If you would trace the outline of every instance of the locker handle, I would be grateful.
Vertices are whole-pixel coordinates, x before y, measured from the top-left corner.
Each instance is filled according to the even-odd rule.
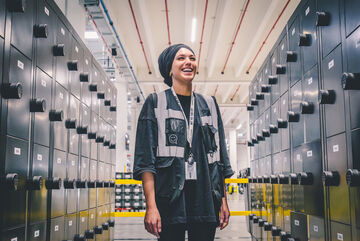
[[[281,230],[280,235],[281,240],[289,240],[287,239],[291,238],[291,234],[287,232],[283,231],[282,232]]]
[[[261,85],[261,93],[270,93],[271,89],[271,86],[269,85]]]
[[[96,139],[96,132],[88,132],[88,139]]]
[[[110,182],[104,181],[103,183],[103,187],[106,188],[110,187]]]
[[[10,191],[17,191],[21,189],[20,180],[20,178],[18,174],[16,173],[8,173],[10,174],[6,174],[5,181],[6,188]]]
[[[263,179],[262,176],[258,176],[257,179],[257,183],[263,183]]]
[[[273,184],[278,184],[278,179],[276,175],[270,175],[270,183]]]
[[[50,121],[59,122],[63,121],[64,115],[63,111],[50,110],[49,115],[49,119]]]
[[[116,187],[115,186],[115,182],[114,181],[110,181],[110,188]]]
[[[81,73],[79,76],[80,83],[81,82],[89,82],[89,74],[85,72],[86,73]]]
[[[104,140],[103,145],[104,146],[110,146],[110,140]]]
[[[284,129],[288,127],[288,122],[285,120],[281,119],[277,119],[277,125],[279,129]]]
[[[258,222],[258,226],[260,227],[264,227],[265,220],[261,219],[259,219]]]
[[[343,73],[341,81],[343,89],[346,90],[360,90],[360,73]]]
[[[104,141],[104,136],[97,136],[95,140],[96,143],[103,143]]]
[[[71,60],[73,61],[69,61],[67,64],[68,70],[71,71],[77,71],[78,69],[78,61],[76,60]]]
[[[103,230],[102,226],[95,226],[94,229],[95,234],[102,234]]]
[[[252,214],[247,215],[249,216],[249,220],[253,220],[253,217],[256,215]]]
[[[251,142],[253,141],[247,141],[247,146],[250,147],[254,146],[255,145]]]
[[[283,174],[279,174],[278,177],[278,183],[281,184],[289,184],[289,177],[288,177]]]
[[[271,85],[276,85],[278,83],[278,79],[277,76],[269,76],[268,79],[268,84]]]
[[[254,144],[258,144],[258,140],[256,138],[252,138],[252,143]]]
[[[80,179],[76,180],[76,188],[81,188],[82,189],[87,187],[87,180],[84,180],[84,181]]]
[[[257,106],[258,105],[258,101],[255,99],[251,99],[250,104],[253,106]]]
[[[31,178],[27,180],[27,181],[26,185],[28,190],[41,190],[41,189],[43,185],[43,178],[40,176],[35,176]]]
[[[322,176],[322,180],[325,186],[339,186],[340,182],[340,177],[339,172],[335,171],[323,171]]]
[[[267,129],[262,129],[262,136],[265,138],[270,137],[270,131]]]
[[[298,46],[302,47],[306,47],[311,46],[312,42],[310,41],[312,41],[311,34],[299,34],[299,39]]]
[[[95,181],[96,187],[97,188],[103,188],[104,187],[104,183],[101,181],[97,180]]]
[[[86,241],[86,239],[84,235],[82,234],[76,234],[74,237],[74,241]]]
[[[93,181],[88,181],[87,183],[87,187],[90,188],[95,188],[95,182]]]
[[[301,172],[297,174],[298,184],[301,185],[313,185],[314,180],[313,175],[312,173],[308,172]]]
[[[288,111],[287,113],[288,115],[288,122],[292,122],[291,123],[295,122],[299,122],[300,118],[300,117],[299,113],[296,113],[292,111]]]
[[[253,111],[254,110],[254,106],[247,104],[246,108],[247,106],[247,111]]]
[[[348,185],[352,187],[356,186],[360,186],[360,171],[356,169],[348,169],[346,173],[346,180]]]
[[[61,178],[55,177],[51,178],[47,178],[45,181],[45,185],[48,190],[54,189],[58,189],[57,190],[61,188],[62,184]]]
[[[254,216],[253,219],[253,223],[258,223],[259,222],[259,218],[256,216]]]
[[[75,187],[75,179],[70,179],[66,178],[66,180],[65,178],[63,182],[64,184],[64,188],[67,189],[74,189]]]
[[[116,112],[116,106],[111,106],[110,109],[111,112]]]
[[[290,173],[289,176],[289,181],[291,185],[296,185],[300,184],[298,182],[297,174],[295,173]]]
[[[330,23],[330,13],[326,12],[316,12],[317,17],[316,22],[316,26],[328,26]]]
[[[35,39],[36,38],[47,38],[48,36],[48,31],[47,24],[37,24],[39,25],[34,25],[33,31]]]
[[[86,239],[94,239],[95,235],[94,234],[94,230],[86,230],[85,235]]]
[[[5,83],[7,84],[3,84],[1,90],[2,97],[5,99],[21,99],[22,97],[23,92],[22,85],[19,83]]]
[[[278,75],[282,75],[286,73],[286,66],[282,65],[276,65],[276,74]]]
[[[257,92],[256,95],[256,100],[264,100],[264,94],[263,94],[259,92]]]
[[[278,133],[278,127],[275,125],[271,125],[273,124],[269,125],[269,129],[271,135],[272,134]]]
[[[318,96],[318,100],[319,104],[334,104],[336,100],[336,92],[333,90],[320,90]]]
[[[313,114],[314,112],[315,107],[313,103],[305,101],[302,101],[300,104],[301,115],[302,114]]]
[[[45,112],[46,110],[46,100],[44,99],[34,99],[30,101],[30,112]]]
[[[108,220],[109,227],[114,227],[115,225],[115,221],[113,220]]]
[[[6,2],[6,6],[7,6],[9,11],[11,12],[24,13],[25,11],[25,7],[26,3],[25,5],[26,0],[7,0]]]
[[[297,60],[297,56],[296,52],[291,51],[287,51],[286,54],[286,62],[296,62]]]
[[[61,56],[65,56],[65,48],[64,44],[56,44],[58,45],[54,45],[52,51],[53,49],[53,56],[57,57]]]
[[[252,177],[248,177],[248,183],[253,183],[253,178]],[[250,218],[250,220],[251,220],[251,219]]]
[[[90,92],[96,92],[97,90],[97,84],[90,84],[89,87],[88,86]]]
[[[109,224],[106,222],[105,222],[102,224],[103,230],[108,230],[109,228]]]
[[[78,126],[76,129],[77,134],[81,135],[86,134],[87,134],[88,126]]]
[[[75,129],[76,127],[76,121],[77,123],[76,119],[67,119],[65,122],[65,127],[68,129]]]
[[[260,141],[265,141],[265,139],[262,134],[257,134],[257,140]]]
[[[265,175],[261,177],[263,178],[262,179],[263,183],[270,183],[270,177],[266,175]]]
[[[110,106],[111,105],[111,101],[109,100],[105,100],[104,102],[104,106]]]
[[[97,98],[100,99],[104,99],[105,97],[105,93],[101,92],[98,92],[97,94]]]
[[[267,231],[271,231],[272,229],[272,223],[266,222],[264,224],[264,230]]]
[[[276,236],[274,237],[279,236],[280,236],[281,229],[280,228],[276,226],[272,226],[271,230],[272,236]]]

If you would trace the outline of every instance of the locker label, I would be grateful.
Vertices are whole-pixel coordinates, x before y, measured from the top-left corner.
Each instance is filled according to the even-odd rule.
[[[61,91],[59,94],[60,99],[63,99],[63,93]]]
[[[275,114],[277,110],[275,107],[273,111]]]
[[[339,146],[338,145],[334,145],[333,148],[333,152],[338,152],[339,150]]]
[[[13,238],[12,237],[11,241],[18,241],[17,237]]]
[[[309,78],[307,82],[308,82],[308,85],[311,85],[313,81],[313,80],[312,76],[311,78]]]
[[[292,37],[295,33],[295,28],[293,28],[292,31]]]
[[[318,226],[314,225],[313,228],[314,232],[318,232]]]
[[[125,189],[125,192],[130,192],[130,189]]]
[[[75,45],[75,50],[78,54],[79,50],[77,46],[76,47]]]
[[[95,70],[95,76],[97,76],[97,72]]]
[[[275,163],[278,164],[278,159],[275,159]]]
[[[284,99],[282,103],[284,106],[286,104],[286,100]]]
[[[62,160],[61,162],[61,158],[58,158],[57,160],[57,164],[61,164]]]
[[[64,35],[65,35],[65,31],[62,27],[61,29],[61,34]]]
[[[37,154],[37,160],[42,161],[43,159],[42,155],[41,154]]]
[[[57,225],[55,225],[54,230],[56,233],[59,229],[59,226]]]
[[[72,166],[75,166],[75,161],[73,161],[75,160],[71,161]]]
[[[72,220],[70,220],[68,224],[70,226],[72,226]]]
[[[15,155],[19,155],[20,157],[21,153],[21,148],[19,148],[15,147],[14,149],[14,153]]]
[[[95,165],[94,166],[93,164],[92,169],[95,170]]]
[[[309,5],[305,11],[305,16],[307,16],[308,15],[310,11],[310,8]]]
[[[36,230],[34,233],[34,236],[35,238],[40,236],[40,230]]]
[[[294,91],[294,96],[296,97],[298,95],[298,91]]]
[[[334,65],[334,60],[331,60],[328,64],[328,69],[330,70]]]
[[[290,216],[287,216],[285,217],[288,222],[290,220]]]
[[[281,49],[282,50],[284,50],[284,44],[282,44]]]
[[[87,115],[87,111],[85,109],[84,114]]]
[[[268,70],[269,69],[265,69],[265,74],[267,74]]]
[[[100,215],[103,213],[100,211],[99,214]]]
[[[337,238],[338,240],[343,241],[343,234],[339,233],[337,233]]]
[[[356,43],[355,47],[358,48],[360,45],[360,39],[356,41]]]
[[[255,91],[256,87],[256,86],[254,86],[253,88]]]
[[[45,5],[44,10],[45,13],[48,17],[49,15],[50,14],[48,9]]]
[[[268,113],[266,116],[266,119],[270,118],[269,117]]]
[[[297,154],[296,157],[297,160],[300,160],[300,154]]]
[[[44,87],[46,87],[46,81],[43,79],[41,79],[41,85]]]
[[[111,90],[108,88],[108,92],[109,94]]]
[[[86,65],[88,65],[88,60],[86,58],[85,61]]]
[[[307,157],[312,157],[313,154],[311,150],[309,151],[307,151]]]
[[[94,217],[94,214],[91,214],[91,219],[95,218]]]
[[[300,226],[300,221],[298,220],[294,220],[294,225],[296,226]]]
[[[19,60],[17,61],[17,65],[20,69],[24,70],[24,63]]]
[[[116,207],[120,206],[120,203],[116,203],[115,206],[118,206]]]
[[[85,222],[85,217],[82,217],[81,221],[82,219],[82,222]]]
[[[275,63],[275,60],[277,59],[273,58],[272,61],[272,63]]]
[[[120,189],[116,189],[116,192],[121,192],[121,190]]]
[[[83,163],[83,168],[86,168],[86,163]]]
[[[281,216],[280,215],[277,211],[277,217]]]

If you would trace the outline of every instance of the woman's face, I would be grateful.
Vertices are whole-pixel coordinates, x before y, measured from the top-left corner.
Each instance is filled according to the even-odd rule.
[[[183,84],[187,84],[191,82],[195,76],[195,75],[197,68],[196,58],[194,54],[189,49],[185,48],[181,48],[177,53],[174,59],[171,70],[173,81],[179,81],[185,83]]]

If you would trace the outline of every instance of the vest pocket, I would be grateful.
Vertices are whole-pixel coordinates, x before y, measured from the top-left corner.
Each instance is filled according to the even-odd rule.
[[[174,179],[175,176],[173,162],[175,158],[173,157],[167,157],[165,158],[157,158],[156,161],[155,165],[157,173],[156,172],[155,179],[155,194],[160,198],[170,198],[173,191],[173,187]]]
[[[222,198],[224,195],[224,187],[223,168],[223,164],[218,161],[215,162],[210,164],[209,165],[209,170],[210,180],[212,184],[212,192],[214,201],[216,205],[221,205],[222,199]]]
[[[174,118],[167,118],[165,121],[166,144],[166,146],[185,146],[185,139],[186,125],[185,120]]]
[[[201,128],[203,136],[205,149],[206,153],[216,152],[217,151],[217,147],[215,139],[215,134],[217,131],[217,129],[212,125],[206,124],[202,126],[201,127]]]

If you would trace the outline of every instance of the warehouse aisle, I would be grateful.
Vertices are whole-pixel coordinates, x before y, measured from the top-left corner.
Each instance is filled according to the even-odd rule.
[[[150,234],[145,231],[143,224],[143,217],[135,217],[133,218],[116,218],[115,234],[114,235],[115,240],[129,241],[132,240],[156,240],[156,238]],[[247,241],[251,240],[249,233],[248,234],[246,224],[245,222],[246,220],[244,216],[233,216],[230,220],[229,226],[225,230],[221,231],[218,230],[216,234],[215,240]],[[238,194],[228,195],[228,199],[230,210],[235,211],[241,211],[245,210],[244,205],[244,196]]]

